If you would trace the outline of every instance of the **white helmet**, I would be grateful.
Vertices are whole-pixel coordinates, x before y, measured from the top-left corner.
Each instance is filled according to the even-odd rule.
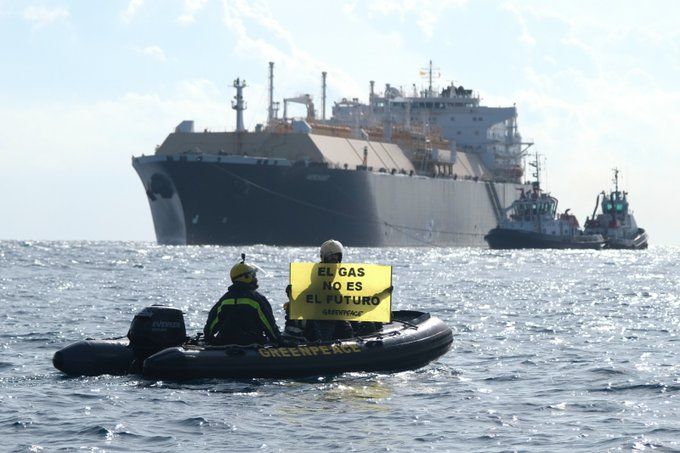
[[[331,239],[326,241],[321,245],[320,250],[320,257],[323,263],[324,262],[333,255],[338,254],[342,255],[344,253],[344,249],[341,243],[336,240]]]

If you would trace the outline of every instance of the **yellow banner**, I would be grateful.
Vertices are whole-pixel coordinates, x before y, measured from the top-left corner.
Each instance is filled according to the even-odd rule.
[[[383,265],[348,263],[291,263],[290,272],[291,293],[290,318],[296,320],[337,320],[375,322],[391,322],[391,295],[388,290],[392,285],[392,267]]]

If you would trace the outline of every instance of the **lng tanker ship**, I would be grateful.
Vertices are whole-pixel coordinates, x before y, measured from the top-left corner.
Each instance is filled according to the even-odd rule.
[[[427,88],[409,93],[386,84],[384,93],[377,93],[371,81],[368,103],[344,99],[334,104],[330,120],[325,115],[326,72],[322,74],[322,115],[318,118],[310,95],[283,99],[283,118],[278,118],[278,103],[273,101],[273,63],[270,63],[268,121],[249,132],[243,126],[245,82],[238,79],[233,83],[237,93],[232,104],[238,116],[235,132],[195,132],[193,121],[183,121],[150,156],[132,157],[132,164],[141,179],[149,201],[157,240],[161,244],[225,244],[318,245],[331,236],[350,246],[435,246],[484,245],[484,235],[498,224],[503,208],[516,200],[522,187],[522,157],[530,143],[523,142],[517,128],[516,107],[486,107],[473,91],[452,84],[440,90],[433,90],[431,63]],[[288,118],[287,107],[290,102],[305,104],[308,113],[305,119]]]

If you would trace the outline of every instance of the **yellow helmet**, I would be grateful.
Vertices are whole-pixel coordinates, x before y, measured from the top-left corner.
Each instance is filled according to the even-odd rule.
[[[247,283],[251,283],[255,280],[258,269],[257,266],[252,265],[245,263],[245,256],[246,255],[242,254],[242,261],[233,266],[230,271],[230,278],[233,283],[240,282]]]

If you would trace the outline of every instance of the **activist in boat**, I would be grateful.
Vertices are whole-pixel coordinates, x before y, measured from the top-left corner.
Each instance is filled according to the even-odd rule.
[[[391,295],[393,288],[391,282],[391,266],[384,266],[361,264],[342,264],[344,248],[338,240],[330,239],[322,244],[320,250],[320,263],[291,263],[290,283],[285,289],[289,302],[284,304],[285,318],[284,341],[330,341],[374,333],[381,330],[383,323],[391,323]]]
[[[240,345],[276,343],[281,343],[281,336],[272,312],[271,306],[266,297],[257,291],[258,287],[257,275],[259,267],[245,262],[245,254],[241,254],[241,261],[232,267],[230,271],[230,277],[232,284],[227,291],[210,310],[204,329],[205,340],[208,344],[219,345],[231,344]]]
[[[204,338],[199,334],[192,338],[187,337],[182,310],[160,304],[147,307],[134,317],[127,336],[113,339],[89,339],[78,341],[55,352],[53,359],[54,366],[68,375],[138,374],[155,379],[236,378],[288,378],[338,374],[348,372],[391,372],[419,368],[447,353],[453,341],[452,331],[441,320],[426,313],[412,310],[391,311],[392,266],[342,263],[342,245],[335,241],[332,246],[323,247],[323,251],[335,248],[337,257],[323,257],[320,263],[291,263],[287,331],[290,325],[301,327],[300,336],[280,336],[266,299],[257,290],[257,267],[245,261],[245,256],[232,270],[230,277],[236,287],[227,292],[211,311]],[[336,325],[346,328],[349,323],[353,338],[308,341],[305,336],[308,326],[333,326],[332,335],[336,335]]]

